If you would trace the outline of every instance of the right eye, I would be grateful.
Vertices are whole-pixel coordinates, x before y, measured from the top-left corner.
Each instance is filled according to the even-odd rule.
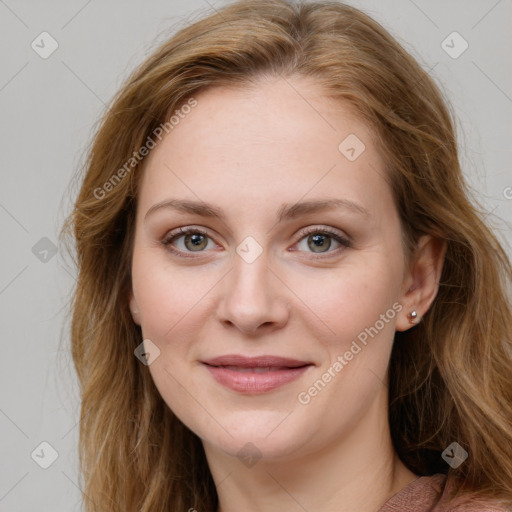
[[[162,244],[168,248],[172,252],[178,256],[183,257],[196,257],[185,254],[187,253],[200,252],[204,252],[208,245],[209,235],[199,228],[187,227],[185,228],[180,228],[176,231],[170,233],[162,240]],[[183,244],[182,248],[176,248],[174,242],[183,238]]]

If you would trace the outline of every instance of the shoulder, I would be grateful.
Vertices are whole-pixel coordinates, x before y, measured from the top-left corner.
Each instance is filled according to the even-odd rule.
[[[480,497],[473,498],[462,500],[457,500],[448,506],[439,504],[432,512],[512,512],[512,508],[508,508],[496,501]]]
[[[394,495],[380,508],[378,512],[434,512],[434,508],[438,502],[443,492],[446,476],[442,474],[437,474],[430,476],[421,476],[411,482]]]
[[[454,483],[444,474],[438,473],[430,476],[422,476],[411,482],[387,501],[377,512],[512,512],[512,508],[507,507],[497,501],[492,500],[479,496],[475,493],[461,495],[454,499],[449,500],[449,491],[453,490]]]
[[[480,496],[477,492],[467,493],[450,500],[448,498],[448,491],[453,489],[457,484],[452,481],[445,478],[443,490],[438,503],[432,512],[512,512],[512,507],[504,505],[503,503],[496,499]]]

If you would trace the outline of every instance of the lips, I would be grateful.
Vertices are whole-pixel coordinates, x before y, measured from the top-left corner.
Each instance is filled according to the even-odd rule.
[[[258,366],[252,367],[230,366],[220,365],[222,366],[214,366],[218,368],[223,368],[234,371],[238,371],[244,373],[252,372],[257,373],[265,373],[273,371],[285,370],[291,367],[280,366],[282,367],[256,367]]]
[[[267,355],[255,357],[246,357],[239,355],[226,355],[203,361],[203,363],[215,380],[224,386],[239,393],[252,394],[265,393],[290,382],[296,379],[312,367],[314,363],[293,359]]]
[[[295,368],[311,364],[311,362],[275,356],[267,355],[252,357],[247,357],[240,355],[233,354],[231,355],[225,355],[203,361],[206,364],[217,367],[222,366],[226,367],[247,368],[265,368],[276,369]]]

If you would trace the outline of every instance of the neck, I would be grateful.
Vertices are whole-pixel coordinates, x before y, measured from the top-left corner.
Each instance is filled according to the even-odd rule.
[[[419,477],[406,468],[397,456],[393,448],[387,421],[382,421],[384,406],[387,419],[387,397],[381,396],[372,406],[349,433],[341,439],[337,438],[325,443],[321,450],[309,451],[303,446],[299,453],[284,458],[268,460],[262,459],[248,468],[236,457],[231,456],[211,445],[203,442],[208,463],[217,488],[219,500],[219,512],[233,512],[241,510],[249,512],[274,512],[293,509],[314,510],[320,512],[377,512],[386,501],[406,485]]]

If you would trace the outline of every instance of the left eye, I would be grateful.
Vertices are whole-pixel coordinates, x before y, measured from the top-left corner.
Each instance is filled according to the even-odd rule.
[[[207,233],[197,228],[179,228],[178,233],[172,233],[162,241],[162,244],[167,247],[174,253],[178,255],[195,252],[203,252],[208,246],[208,242],[211,241],[213,246],[215,245]],[[301,232],[301,237],[297,243],[298,248],[304,240],[308,249],[317,254],[332,253],[337,251],[330,251],[333,240],[341,246],[348,248],[352,245],[349,240],[336,232],[326,229],[321,229],[317,228]],[[173,243],[183,238],[184,248],[177,248]],[[187,255],[186,257],[192,257]]]
[[[302,241],[306,242],[307,247],[314,253],[320,253],[335,252],[333,251],[329,251],[332,245],[332,240],[339,244],[338,247],[341,246],[349,247],[350,244],[348,240],[335,232],[333,232],[326,230],[313,230],[302,235],[304,235],[300,240],[298,244],[299,248]]]

